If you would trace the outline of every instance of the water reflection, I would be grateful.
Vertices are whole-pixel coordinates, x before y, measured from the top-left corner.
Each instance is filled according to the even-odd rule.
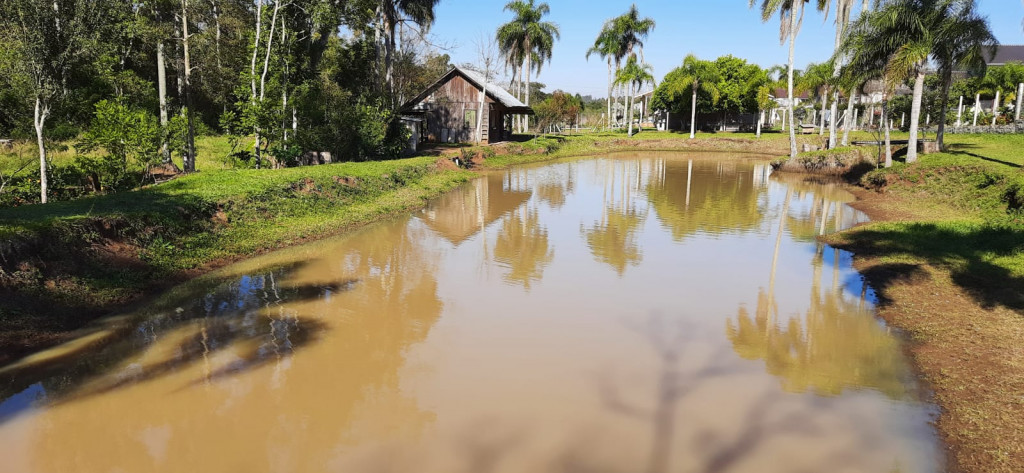
[[[810,291],[810,302],[803,317],[793,316],[783,326],[778,319],[778,306],[775,300],[775,285],[780,246],[787,223],[796,222],[799,229],[807,229],[809,224],[823,230],[831,208],[836,208],[836,225],[843,225],[838,216],[843,204],[829,200],[826,186],[816,186],[812,195],[822,195],[821,199],[815,199],[811,211],[794,217],[789,213],[793,193],[807,192],[810,184],[802,183],[804,187],[788,186],[781,212],[767,290],[759,290],[756,307],[752,316],[744,305],[740,307],[736,320],[727,320],[727,335],[738,355],[749,360],[763,360],[768,372],[780,378],[784,389],[790,392],[803,392],[811,390],[820,395],[837,396],[847,389],[873,388],[896,400],[906,396],[906,381],[910,372],[900,353],[897,341],[875,318],[866,306],[866,287],[857,298],[846,293],[845,286],[840,280],[840,251],[832,249],[832,283],[828,289],[823,289],[824,245],[816,242],[812,261],[813,275]],[[795,238],[802,238],[803,232],[793,232]]]
[[[531,283],[542,279],[544,267],[554,259],[554,252],[549,243],[547,230],[541,226],[537,209],[520,208],[504,219],[494,247],[494,260],[507,269],[504,277],[507,281],[522,285],[525,289],[530,289]]]
[[[643,184],[644,171],[641,161],[611,160],[605,162],[607,168],[602,170],[605,175],[603,199],[604,204],[600,220],[584,230],[584,237],[595,259],[610,266],[622,277],[628,266],[638,265],[642,260],[642,252],[638,243],[638,234],[646,215],[646,209],[640,207],[636,200]]]
[[[935,471],[941,464],[927,406],[920,404],[895,340],[872,318],[872,293],[859,284],[848,260],[810,238],[862,218],[841,203],[850,196],[829,183],[790,182],[766,175],[765,160],[746,156],[613,155],[525,168],[480,178],[437,201],[425,211],[340,238],[259,257],[224,270],[213,283],[184,285],[134,316],[115,317],[67,345],[4,368],[0,408],[0,454],[4,470],[33,473],[73,471],[160,471],[504,473],[521,472],[697,472],[778,473],[824,471]]]
[[[713,234],[753,232],[760,226],[763,216],[760,200],[766,189],[766,169],[764,165],[752,166],[739,160],[723,161],[667,159],[656,163],[647,190],[648,197],[659,219],[676,240],[681,240],[700,231]]]

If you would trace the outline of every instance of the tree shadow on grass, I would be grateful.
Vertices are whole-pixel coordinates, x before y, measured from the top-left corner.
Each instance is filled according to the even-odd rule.
[[[980,148],[980,146],[969,144],[951,144],[946,147],[946,152],[953,154],[970,156],[976,158],[986,161],[999,164],[1018,169],[1022,167],[1020,164],[1005,161],[981,155],[967,150]]]
[[[976,303],[985,308],[1001,306],[1024,314],[1024,276],[993,260],[997,258],[1013,257],[1024,251],[1024,227],[949,222],[945,223],[932,223],[886,224],[859,229],[849,233],[839,245],[861,255],[882,256],[908,256],[922,259],[949,270],[954,283],[970,295]],[[923,271],[919,266],[911,264],[888,264],[869,270],[865,275],[871,280],[883,304],[887,287],[900,280],[916,277]]]

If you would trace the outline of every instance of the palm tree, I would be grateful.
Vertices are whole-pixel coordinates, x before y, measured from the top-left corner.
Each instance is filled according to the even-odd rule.
[[[835,0],[836,12],[836,20],[835,51],[838,52],[850,21],[851,13],[855,0]],[[832,105],[830,112],[831,117],[829,127],[830,132],[829,139],[829,148],[835,148],[837,139],[837,122],[839,94],[840,90],[836,87],[833,91]],[[818,0],[818,9],[824,12],[827,19],[833,0]],[[838,81],[842,61],[833,60],[832,78]],[[843,123],[847,124],[844,128],[849,129],[848,125],[850,117],[848,111]],[[852,108],[853,100],[852,93],[849,97],[848,110]],[[862,14],[867,11],[869,1],[865,0]]]
[[[611,128],[611,113],[612,109],[611,104],[613,92],[614,75],[613,74],[613,62],[615,59],[618,46],[615,35],[613,22],[609,21],[605,24],[591,48],[587,51],[586,56],[587,60],[593,54],[597,54],[603,59],[607,61],[608,69],[608,86],[607,109],[607,126]]]
[[[830,87],[834,84],[834,68],[831,61],[827,61],[819,64],[812,63],[808,65],[805,71],[802,75],[798,88],[804,90],[811,92],[821,99],[820,135],[824,133],[825,121],[825,112]]]
[[[941,115],[936,136],[938,148],[944,150],[945,121],[948,111],[949,88],[952,82],[953,69],[966,70],[977,76],[983,75],[986,67],[985,52],[990,52],[989,60],[994,56],[997,42],[985,19],[976,13],[973,2],[968,2],[956,14],[955,21],[950,22],[947,29],[943,34],[945,39],[935,44],[933,54],[942,79],[941,108]]]
[[[535,69],[539,72],[544,61],[550,61],[554,43],[560,36],[559,27],[553,22],[542,21],[543,16],[550,13],[550,6],[546,3],[535,4],[533,0],[514,0],[505,5],[504,10],[512,12],[516,17],[511,21],[499,27],[497,33],[497,41],[501,50],[506,57],[516,57],[525,59],[525,65],[521,66],[520,70],[525,72],[526,78],[525,104],[530,105],[530,77]]]
[[[766,22],[774,15],[778,13],[780,17],[780,43],[789,40],[788,77],[787,81],[788,85],[789,111],[788,117],[790,132],[790,156],[795,158],[797,154],[797,148],[793,114],[795,108],[794,89],[794,70],[795,40],[799,30],[800,23],[799,19],[802,18],[803,4],[810,0],[762,0],[760,9],[762,20]],[[756,4],[758,0],[750,0],[750,8]]]
[[[378,8],[378,14],[384,34],[384,54],[385,78],[389,92],[394,93],[393,63],[396,46],[396,29],[399,22],[407,20],[412,22],[423,28],[429,28],[433,23],[435,19],[434,9],[440,0],[383,0]]]
[[[611,31],[614,36],[616,69],[619,69],[622,59],[629,57],[639,51],[640,61],[644,63],[643,50],[643,42],[655,26],[655,21],[648,17],[640,19],[637,7],[634,3],[627,12],[611,20]],[[628,102],[629,97],[624,97],[624,102]]]
[[[910,132],[906,162],[911,163],[917,160],[918,131],[927,63],[930,57],[940,62],[939,53],[950,57],[945,51],[949,43],[963,38],[961,33],[979,28],[987,29],[987,22],[971,14],[973,2],[969,0],[893,0],[874,12],[864,15],[851,27],[850,36],[840,49],[840,54],[862,55],[873,60],[884,56],[884,73],[892,85],[912,79],[914,84],[910,123]]]
[[[720,97],[720,92],[716,85],[720,77],[716,66],[714,62],[699,59],[694,54],[690,54],[684,58],[682,66],[679,70],[682,74],[680,78],[673,83],[673,87],[679,89],[673,91],[673,95],[687,89],[692,89],[691,112],[691,122],[690,139],[695,138],[695,129],[698,89],[712,95],[712,102],[717,103]]]
[[[628,136],[633,136],[633,109],[632,98],[639,89],[645,84],[654,82],[653,71],[652,67],[648,64],[638,63],[636,55],[631,55],[625,66],[617,72],[615,82],[616,84],[628,87],[626,99],[627,99],[628,118]]]

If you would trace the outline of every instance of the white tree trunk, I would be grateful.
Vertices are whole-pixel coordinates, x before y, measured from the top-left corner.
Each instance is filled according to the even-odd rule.
[[[161,131],[161,154],[163,163],[171,163],[171,156],[168,141],[168,117],[167,100],[166,73],[164,49],[164,45],[163,41],[158,41],[157,46],[157,72],[159,111],[159,116]]]
[[[794,124],[794,113],[796,101],[794,95],[794,70],[795,48],[795,40],[797,33],[797,19],[800,14],[799,10],[802,6],[802,2],[795,2],[790,13],[790,19],[789,36],[790,42],[788,60],[788,96],[790,101],[789,106],[789,115],[788,119],[790,128],[789,132],[790,136],[790,156],[795,158],[798,154]]]
[[[1016,103],[1015,110],[1015,121],[1020,121],[1021,117],[1022,100],[1024,100],[1024,83],[1020,83],[1018,86],[1018,90]]]
[[[48,107],[43,102],[41,98],[37,96],[35,101],[34,114],[34,126],[36,133],[39,156],[40,168],[40,181],[41,203],[45,204],[48,200],[48,184],[47,161],[47,156],[43,133],[45,123],[48,113]]]
[[[852,127],[855,124],[855,120],[853,114],[855,110],[854,105],[855,94],[852,90],[849,95],[847,107],[844,119],[842,146],[848,146],[849,140],[849,134]]]
[[[959,98],[959,102],[958,109],[956,127],[960,127],[962,123],[963,102],[964,98],[962,94]]]
[[[995,128],[999,114],[1000,90],[997,89],[994,101],[992,107],[992,113],[993,115],[991,125]]]
[[[607,109],[607,127],[610,129],[612,125],[612,120],[611,116],[612,110],[612,99],[613,91],[613,72],[611,59],[609,57],[608,64],[608,71],[609,81],[608,86]]]
[[[884,128],[885,154],[885,167],[888,168],[893,165],[892,157],[891,138],[890,134],[891,124],[888,114],[888,105],[887,97],[883,94],[882,114],[881,118],[882,124],[881,124]]]
[[[979,116],[981,107],[980,97],[980,93],[977,93],[976,96],[974,108],[973,125],[971,126],[977,126]]]
[[[532,62],[531,64],[532,56],[532,50],[528,40],[525,45],[526,55],[525,62],[526,76],[525,105],[530,106],[530,81]],[[524,118],[524,132],[529,132],[529,119],[528,116]]]
[[[633,137],[633,121],[634,105],[633,94],[632,86],[630,86],[626,98],[628,105],[627,104],[628,135],[626,136]]]
[[[827,93],[822,93],[821,100],[820,128],[819,132],[819,136],[823,136],[825,129],[826,125],[826,121]]]
[[[757,124],[756,129],[756,137],[759,138],[761,137],[762,125],[764,118],[764,112],[765,111],[761,110],[759,112]]]
[[[694,81],[692,85],[693,91],[691,105],[691,122],[690,139],[695,139],[695,124],[696,112],[697,90],[698,82]]]
[[[918,129],[920,122],[925,75],[923,64],[918,67],[914,85],[913,100],[911,112],[908,146],[906,158],[906,163],[911,163],[916,162],[918,155],[917,149],[918,141]]]
[[[187,124],[186,145],[185,156],[183,156],[183,170],[187,173],[196,171],[195,162],[196,158],[195,153],[195,131],[193,118],[194,114],[191,96],[191,74],[190,51],[190,38],[188,26],[188,0],[182,0],[182,39],[183,57],[184,65],[183,69],[185,100],[187,111],[186,118]]]

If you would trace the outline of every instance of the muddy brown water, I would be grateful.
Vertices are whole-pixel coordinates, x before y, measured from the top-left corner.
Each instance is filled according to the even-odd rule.
[[[425,210],[342,237],[257,257],[169,291],[141,311],[104,320],[74,341],[0,369],[0,470],[7,472],[680,472],[936,472],[943,468],[942,452],[930,423],[936,410],[926,402],[902,352],[900,339],[873,316],[874,294],[851,268],[850,255],[817,243],[815,236],[867,220],[845,204],[854,198],[838,185],[771,176],[763,158],[730,155],[642,153],[579,159],[488,175],[442,197]]]

